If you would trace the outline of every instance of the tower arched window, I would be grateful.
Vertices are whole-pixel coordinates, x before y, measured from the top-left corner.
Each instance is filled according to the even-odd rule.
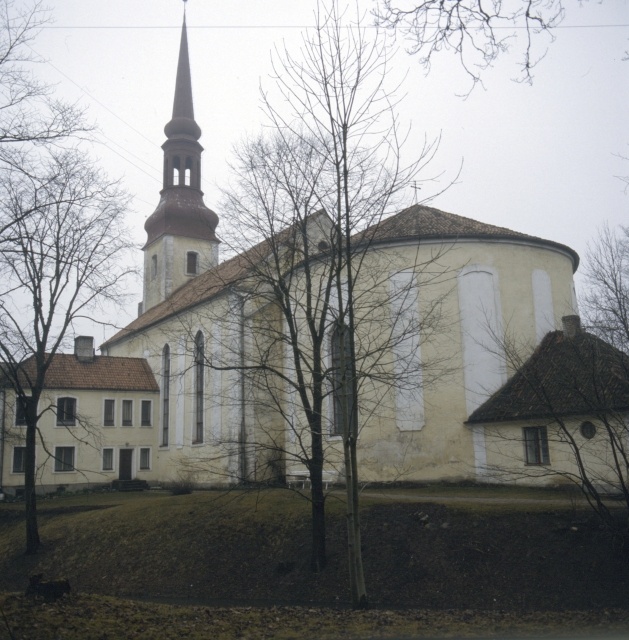
[[[186,252],[186,275],[197,275],[199,267],[198,262],[199,262],[198,257],[198,253],[192,251]]]
[[[193,162],[191,157],[187,156],[185,162],[184,184],[187,186],[191,186],[191,175]]]
[[[355,407],[353,394],[350,344],[347,329],[344,325],[337,324],[331,336],[332,375],[333,421],[330,435],[343,435],[343,427],[344,421],[343,416],[344,404],[346,399],[348,420],[350,420]]]
[[[203,334],[200,330],[195,336],[194,351],[194,415],[193,438],[193,443],[198,444],[204,442],[204,370],[205,366],[204,351],[205,347]]]
[[[156,254],[151,257],[151,279],[155,279],[157,275],[157,256]]]
[[[173,174],[172,185],[178,185],[182,184],[181,179],[182,178],[181,171],[181,162],[179,156],[175,156],[173,159]]]
[[[166,344],[163,349],[162,356],[162,416],[162,429],[161,446],[168,446],[169,442],[169,418],[170,408],[169,404],[170,394],[171,366],[170,346]]]

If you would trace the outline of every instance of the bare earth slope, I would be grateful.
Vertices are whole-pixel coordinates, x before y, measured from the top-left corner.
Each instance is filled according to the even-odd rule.
[[[274,491],[262,494],[208,492],[176,497],[165,493],[92,495],[41,501],[40,508],[41,534],[46,546],[36,558],[22,555],[23,524],[20,505],[0,505],[0,592],[23,592],[29,575],[42,572],[47,578],[68,577],[74,592],[140,598],[164,602],[212,605],[284,605],[343,609],[348,602],[343,505],[337,498],[329,499],[328,536],[329,567],[319,576],[309,572],[308,504],[288,492]],[[370,601],[379,608],[432,610],[447,618],[454,609],[463,617],[492,616],[511,616],[512,620],[564,611],[563,619],[591,619],[593,626],[611,629],[629,620],[629,565],[625,554],[614,546],[587,510],[579,509],[569,502],[512,503],[490,506],[365,499],[362,513],[364,558]],[[5,605],[17,612],[23,600],[16,599]],[[574,629],[587,628],[582,620]]]

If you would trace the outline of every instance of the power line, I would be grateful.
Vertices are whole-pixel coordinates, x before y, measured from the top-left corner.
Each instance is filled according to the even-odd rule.
[[[95,30],[99,29],[112,30],[118,29],[123,30],[147,30],[151,29],[168,30],[180,30],[181,26],[175,26],[155,25],[151,26],[117,25],[48,25],[41,27],[42,29],[67,30]],[[254,29],[258,30],[267,29],[271,29],[275,30],[282,29],[307,29],[314,28],[316,25],[248,25],[187,25],[188,31],[199,29],[208,30],[231,29]],[[587,29],[610,28],[625,28],[629,27],[629,23],[624,24],[602,24],[580,25],[560,25],[549,27],[550,30],[559,29]],[[495,30],[522,30],[531,29],[535,27],[515,26],[492,26],[491,28]],[[379,28],[374,25],[363,25],[359,28],[374,29]],[[349,25],[343,28],[350,29],[355,28]]]

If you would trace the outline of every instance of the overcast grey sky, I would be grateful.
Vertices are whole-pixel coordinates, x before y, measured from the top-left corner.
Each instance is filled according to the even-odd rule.
[[[441,146],[430,173],[443,176],[435,191],[452,179],[463,159],[463,169],[457,184],[430,203],[441,209],[567,244],[584,256],[587,243],[603,223],[628,224],[629,199],[616,175],[629,175],[629,163],[615,154],[629,155],[629,61],[622,60],[629,48],[629,1],[621,0],[577,2],[569,0],[566,18],[544,60],[536,67],[533,86],[510,81],[517,73],[517,59],[507,56],[484,76],[485,90],[477,88],[466,101],[456,96],[469,88],[464,73],[445,51],[426,76],[416,60],[403,53],[396,58],[396,70],[408,73],[403,87],[402,120],[412,125],[411,141],[419,145],[424,137],[442,136]],[[57,0],[52,13],[56,22],[39,36],[32,48],[48,61],[36,69],[39,76],[56,83],[60,95],[83,103],[101,131],[96,153],[111,176],[123,176],[126,187],[136,198],[128,219],[140,247],[145,238],[143,224],[158,203],[161,181],[163,126],[170,119],[183,5],[179,0]],[[263,118],[259,105],[259,84],[270,86],[271,54],[275,46],[297,48],[302,28],[312,24],[316,0],[241,0],[229,2],[189,0],[187,8],[195,116],[203,131],[205,201],[220,216],[218,187],[227,181],[231,148],[247,133],[258,132]],[[370,0],[358,2],[367,10],[374,5]],[[218,232],[230,223],[222,216]],[[429,186],[421,194],[430,195]]]

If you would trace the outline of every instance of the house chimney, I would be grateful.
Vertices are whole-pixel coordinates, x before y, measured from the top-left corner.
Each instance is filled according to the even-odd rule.
[[[562,316],[562,320],[564,337],[571,339],[577,336],[581,332],[581,328],[580,317],[577,315],[570,315],[566,316]]]
[[[79,336],[75,338],[75,344],[74,353],[77,359],[81,362],[92,362],[94,359],[94,338],[91,336]]]

